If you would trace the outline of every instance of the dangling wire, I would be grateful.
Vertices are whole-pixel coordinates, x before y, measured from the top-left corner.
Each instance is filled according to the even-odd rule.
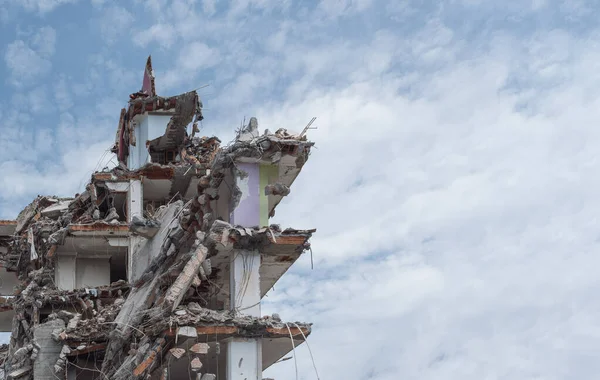
[[[288,330],[290,337],[293,349],[293,353],[295,368],[296,380],[298,380],[298,373],[297,360],[295,352],[295,345],[291,331],[291,330],[287,322],[285,324]]]
[[[316,375],[318,380],[320,380],[320,379],[316,366],[312,353],[312,352],[308,343],[307,338],[298,324],[294,322],[294,324],[299,330],[303,337],[304,341],[307,346],[313,365]]]

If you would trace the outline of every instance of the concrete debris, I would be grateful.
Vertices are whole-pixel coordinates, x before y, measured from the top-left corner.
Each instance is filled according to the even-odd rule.
[[[134,215],[129,225],[131,231],[149,239],[155,236],[158,231],[160,227],[160,222],[157,220],[145,219],[138,215]]]
[[[203,365],[199,358],[195,357],[190,363],[190,367],[192,371],[197,372],[199,372],[201,369]]]
[[[197,338],[197,334],[196,329],[192,326],[182,326],[178,328],[177,333],[177,337],[186,339],[191,338]]]
[[[179,348],[172,348],[169,352],[175,359],[179,359],[186,353],[185,349]]]
[[[0,346],[0,363],[8,379],[63,379],[81,361],[108,379],[182,378],[191,375],[200,380],[215,380],[216,365],[201,355],[221,357],[231,350],[221,349],[221,344],[235,344],[230,338],[257,339],[289,339],[290,333],[300,341],[311,332],[311,324],[302,323],[284,324],[278,314],[264,317],[246,315],[243,308],[234,311],[235,297],[244,297],[245,290],[232,291],[231,287],[254,286],[257,295],[274,283],[310,245],[309,240],[315,230],[282,229],[276,225],[268,226],[268,218],[281,198],[290,194],[290,186],[307,160],[314,144],[302,136],[280,129],[275,132],[260,132],[257,118],[253,117],[238,132],[235,140],[223,147],[217,137],[198,136],[203,104],[195,90],[173,97],[156,96],[150,58],[147,63],[142,90],[131,95],[127,107],[121,110],[113,151],[117,156],[118,166],[94,173],[83,191],[72,198],[39,195],[12,221],[0,221],[0,263],[6,271],[14,273],[17,281],[11,298],[0,298],[0,312],[13,311],[10,344]],[[261,264],[254,267],[267,271],[268,284],[239,285],[232,279],[230,265],[238,259],[233,250],[258,251]],[[170,358],[181,363],[181,373],[171,373]],[[256,209],[243,211],[249,197]],[[287,350],[282,344],[276,344],[275,350]]]
[[[111,207],[108,212],[104,219],[105,221],[110,223],[111,222],[119,219],[119,216],[115,208],[113,207]]]
[[[209,349],[209,345],[205,343],[197,343],[190,348],[190,351],[195,353],[196,354],[207,354]]]
[[[47,369],[58,366],[64,371],[66,362],[63,358],[61,361],[61,354],[64,349],[62,344],[53,340],[51,337],[51,332],[56,329],[64,328],[65,325],[63,321],[59,319],[55,319],[42,324],[36,325],[33,329],[33,336],[35,340],[40,347],[37,357],[33,363],[33,375],[35,380],[40,379],[57,379],[57,374],[50,373],[52,372]],[[65,376],[58,376],[59,379]]]
[[[290,191],[290,187],[282,183],[275,183],[273,184],[269,184],[265,186],[265,195],[274,195],[285,196],[289,195]]]
[[[32,368],[31,366],[27,366],[22,368],[9,372],[8,377],[8,379],[18,379],[23,377],[31,372]]]

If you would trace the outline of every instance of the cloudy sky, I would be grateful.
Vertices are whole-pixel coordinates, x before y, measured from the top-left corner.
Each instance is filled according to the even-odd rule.
[[[0,0],[0,218],[13,218],[36,194],[74,195],[89,179],[91,172],[112,164],[107,150],[114,139],[119,111],[130,93],[140,89],[145,58],[152,53],[158,94],[173,95],[210,83],[201,93],[205,108],[204,135],[219,134],[226,142],[245,117],[257,116],[260,128],[301,130],[314,115],[318,118],[309,136],[318,145],[288,197],[278,209],[275,221],[285,226],[319,229],[313,240],[314,270],[307,255],[279,282],[264,304],[264,313],[279,312],[284,319],[315,322],[309,341],[321,379],[393,380],[400,379],[597,379],[600,372],[600,96],[600,34],[597,4],[576,0],[437,0],[318,0],[171,0]],[[297,349],[299,379],[317,379],[305,344]],[[264,374],[279,380],[295,379],[293,359],[274,366]]]

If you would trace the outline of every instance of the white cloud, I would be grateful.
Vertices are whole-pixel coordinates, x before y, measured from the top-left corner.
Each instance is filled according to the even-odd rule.
[[[106,0],[91,0],[91,2],[93,6],[98,8],[102,8],[102,6],[108,1]]]
[[[325,13],[328,16],[333,18],[357,13],[362,12],[368,9],[373,4],[373,0],[321,0],[319,3],[319,9]]]
[[[74,103],[70,92],[68,86],[66,78],[62,76],[55,85],[53,93],[57,104],[60,111],[65,111],[72,107]]]
[[[12,75],[11,83],[18,85],[25,81],[31,80],[49,71],[51,67],[50,61],[40,56],[37,52],[32,49],[22,40],[17,40],[8,45],[5,55],[5,62]]]
[[[55,51],[56,35],[55,30],[51,27],[47,26],[41,28],[27,41],[19,39],[14,41],[8,45],[4,57],[5,63],[11,73],[10,82],[17,86],[21,86],[50,71],[52,65],[49,59]]]
[[[56,39],[56,32],[51,26],[46,26],[39,29],[37,33],[32,37],[31,42],[32,47],[37,51],[40,55],[48,57],[53,55],[55,51]]]
[[[203,0],[202,3],[204,13],[210,16],[214,14],[216,10],[216,1],[218,0]]]
[[[146,47],[147,46],[155,41],[163,48],[168,48],[175,42],[176,34],[173,26],[169,24],[158,23],[153,25],[149,28],[135,33],[133,38],[133,42],[138,45],[142,47]]]
[[[29,11],[33,11],[41,13],[46,13],[52,11],[59,6],[69,4],[73,4],[79,0],[12,0],[13,3],[21,6]]]
[[[196,75],[204,69],[212,68],[220,62],[221,58],[219,50],[212,48],[201,42],[196,41],[186,45],[181,51],[179,56],[175,63],[174,67],[165,73],[159,83],[166,88],[171,88],[186,82],[189,83],[190,79],[194,79]],[[190,91],[195,85],[191,84]]]
[[[104,40],[108,43],[113,43],[118,39],[124,38],[129,39],[127,31],[129,30],[135,20],[133,14],[123,7],[117,6],[111,6],[102,10],[102,15],[99,20],[100,31]]]
[[[178,62],[184,70],[194,71],[199,69],[212,67],[219,63],[220,58],[220,54],[218,50],[211,48],[204,43],[199,42],[195,42],[186,46],[179,58]]]

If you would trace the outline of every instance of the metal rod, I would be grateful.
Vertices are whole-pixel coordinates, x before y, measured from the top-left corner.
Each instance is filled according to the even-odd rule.
[[[307,125],[303,130],[299,137],[301,137],[300,138],[304,136],[306,132],[310,129],[317,129],[315,128],[310,128],[312,124],[313,124],[316,119],[316,117],[313,117]]]

